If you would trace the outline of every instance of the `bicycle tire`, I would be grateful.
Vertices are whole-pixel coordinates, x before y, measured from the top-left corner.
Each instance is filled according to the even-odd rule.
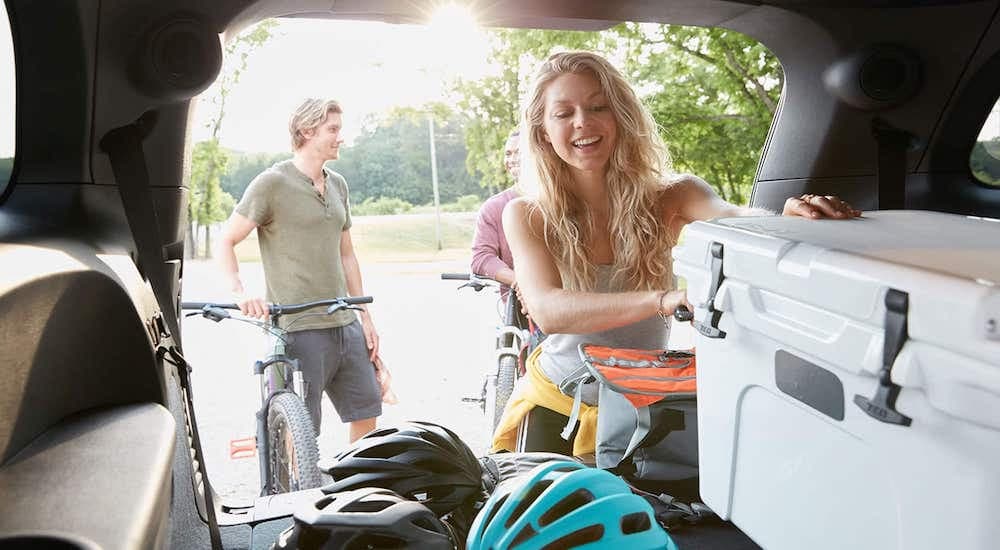
[[[269,476],[268,483],[269,494],[275,494],[319,487],[322,483],[321,473],[318,466],[318,449],[315,432],[308,412],[303,402],[296,394],[289,392],[281,392],[274,396],[269,403],[267,417],[268,451]]]
[[[499,358],[495,392],[496,391],[492,422],[492,428],[495,430],[501,419],[512,392],[516,378],[518,366],[516,356],[504,355]]]

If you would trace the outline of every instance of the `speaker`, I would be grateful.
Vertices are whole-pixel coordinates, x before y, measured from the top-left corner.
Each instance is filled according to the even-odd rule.
[[[829,93],[853,107],[868,111],[884,110],[901,105],[911,98],[919,91],[922,81],[922,62],[914,52],[902,46],[890,44],[875,44],[840,59],[831,64],[823,74],[823,82]]]
[[[188,99],[202,92],[213,83],[221,68],[222,58],[222,48],[219,35],[207,24],[197,17],[185,14],[168,17],[151,26],[141,37],[130,67],[131,80],[147,95],[166,100],[181,100]]]

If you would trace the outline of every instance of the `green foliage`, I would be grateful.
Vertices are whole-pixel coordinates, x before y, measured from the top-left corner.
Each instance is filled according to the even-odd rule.
[[[188,208],[189,226],[188,230],[189,250],[195,253],[198,248],[195,224],[205,226],[226,219],[233,207],[234,201],[231,194],[223,192],[220,181],[227,168],[229,156],[219,145],[220,132],[225,116],[226,99],[246,68],[249,56],[269,39],[276,24],[276,20],[265,20],[239,35],[227,45],[224,68],[218,82],[217,94],[211,99],[215,109],[207,124],[211,131],[211,136],[208,140],[195,144],[192,159],[190,186],[191,192]],[[210,256],[210,245],[207,241],[209,233],[206,229],[205,255]]]
[[[340,158],[330,164],[332,168],[345,177],[350,188],[352,202],[359,203],[369,198],[394,197],[412,204],[424,204],[433,201],[428,124],[427,115],[413,110],[399,110],[380,120],[371,120],[352,146],[342,148]],[[450,202],[463,195],[473,194],[485,196],[486,192],[465,169],[466,150],[463,139],[463,131],[458,119],[443,112],[440,106],[428,106],[435,114],[435,138],[440,202]]]
[[[0,192],[2,192],[3,187],[5,187],[11,177],[13,169],[13,157],[8,157],[6,158],[0,158]]]
[[[191,220],[201,226],[209,225],[226,219],[234,206],[234,199],[222,190],[219,175],[226,171],[229,157],[226,152],[219,145],[218,140],[212,139],[195,144],[192,158],[192,167],[191,180],[198,183],[191,191],[189,205]]]
[[[478,195],[465,195],[450,203],[441,205],[441,210],[445,212],[477,212],[483,200]]]
[[[460,110],[470,119],[465,140],[469,150],[467,166],[490,189],[507,187],[500,154],[507,131],[519,121],[518,104],[527,90],[534,66],[553,52],[583,48],[604,54],[621,69],[649,106],[672,153],[676,170],[695,173],[708,181],[725,199],[742,204],[748,199],[759,155],[783,85],[783,74],[776,58],[761,45],[742,35],[725,30],[628,23],[595,33],[533,30],[495,30],[492,58],[501,66],[500,76],[459,84],[456,91],[461,95]]]
[[[465,143],[467,148],[466,167],[469,173],[478,175],[481,184],[491,194],[507,188],[514,183],[506,173],[503,161],[503,147],[508,135],[519,123],[519,100],[530,84],[530,69],[556,49],[575,49],[589,47],[599,39],[596,34],[572,31],[514,30],[503,29],[493,31],[494,46],[490,58],[502,68],[499,75],[486,77],[477,81],[459,81],[455,87],[460,97],[458,109],[466,119],[465,130]]]
[[[413,205],[401,199],[393,197],[380,197],[376,198],[368,197],[362,203],[352,205],[351,209],[352,215],[362,216],[367,215],[387,215],[402,214],[410,211],[413,207]]]
[[[289,153],[253,153],[249,154],[233,151],[228,151],[229,161],[226,171],[219,177],[222,190],[236,200],[241,198],[246,188],[253,179],[262,172],[276,163],[289,158]]]
[[[713,185],[723,198],[738,204],[747,202],[761,151],[783,84],[783,74],[777,59],[758,42],[731,31],[689,27],[624,24],[612,30],[627,40],[627,54],[624,68],[626,75],[642,89],[648,87],[657,91],[646,96],[646,100],[672,153],[676,170],[698,174]]]
[[[970,157],[970,167],[974,177],[981,182],[989,185],[1000,186],[1000,137],[995,137],[990,140],[977,142],[972,151]]]

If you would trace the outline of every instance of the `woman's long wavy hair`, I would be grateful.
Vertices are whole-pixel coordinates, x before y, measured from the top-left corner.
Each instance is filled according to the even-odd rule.
[[[545,139],[544,126],[545,93],[550,83],[565,73],[590,73],[599,81],[617,123],[617,141],[611,154],[606,179],[610,203],[609,230],[613,255],[612,287],[627,290],[666,289],[672,282],[669,249],[674,243],[659,207],[665,177],[671,167],[666,147],[658,133],[658,126],[623,76],[604,57],[588,52],[564,52],[552,55],[543,63],[537,73],[523,112],[531,165],[537,180],[537,212],[542,215],[545,242],[555,258],[565,288],[579,290],[595,290],[597,267],[587,251],[594,234],[605,228],[596,228],[593,216],[573,191],[574,181],[568,166]]]

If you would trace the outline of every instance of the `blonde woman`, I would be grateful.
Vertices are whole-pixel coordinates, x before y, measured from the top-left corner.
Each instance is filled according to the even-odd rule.
[[[552,55],[540,67],[522,113],[528,161],[521,174],[530,193],[532,180],[537,192],[513,200],[504,211],[503,224],[517,269],[516,280],[521,298],[535,322],[550,337],[529,360],[526,382],[519,387],[494,435],[494,449],[546,450],[581,456],[594,452],[597,396],[596,384],[584,384],[580,425],[572,442],[562,442],[557,434],[565,424],[573,402],[564,383],[574,378],[580,368],[577,345],[583,341],[608,346],[653,349],[667,346],[670,316],[680,304],[689,307],[683,290],[672,290],[670,251],[686,223],[720,217],[773,214],[764,210],[740,207],[723,201],[700,177],[672,174],[667,151],[659,136],[657,125],[625,79],[604,57],[588,52],[566,52]],[[806,195],[786,200],[783,215],[850,219],[861,213],[836,197]],[[523,421],[521,445],[515,445],[514,436]]]

